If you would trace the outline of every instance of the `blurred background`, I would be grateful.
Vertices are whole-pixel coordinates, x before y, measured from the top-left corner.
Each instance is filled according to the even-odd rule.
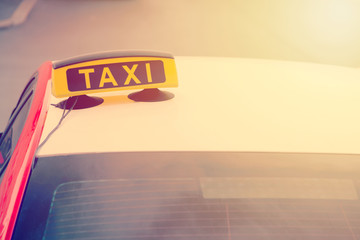
[[[22,90],[32,74],[44,61],[62,59],[81,54],[98,51],[140,49],[170,52],[174,55],[261,58],[291,61],[297,61],[336,65],[353,68],[360,67],[360,1],[355,0],[186,0],[24,0],[0,0],[0,22],[5,23],[15,15],[20,16],[29,13],[25,21],[21,24],[0,28],[0,132],[5,126],[8,118]],[[17,10],[20,5],[30,1],[27,7]]]

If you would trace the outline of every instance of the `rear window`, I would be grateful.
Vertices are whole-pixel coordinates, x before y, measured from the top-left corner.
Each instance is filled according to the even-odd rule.
[[[14,239],[185,239],[356,239],[360,236],[360,213],[359,190],[360,156],[353,155],[299,154],[254,153],[153,153],[116,153],[60,156],[39,158],[30,180],[15,229]]]

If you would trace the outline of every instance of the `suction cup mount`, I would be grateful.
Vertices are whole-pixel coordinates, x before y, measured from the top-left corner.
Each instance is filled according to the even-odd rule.
[[[63,109],[70,109],[72,106],[73,108],[74,109],[84,109],[94,107],[99,105],[105,101],[102,98],[98,97],[83,95],[79,95],[81,96],[76,96],[70,97],[66,100],[62,101],[55,105],[53,106]]]
[[[141,91],[129,94],[128,97],[129,98],[134,101],[141,102],[154,102],[170,100],[170,99],[174,98],[174,94],[166,91],[162,91],[156,88],[152,88],[148,89],[145,89]]]

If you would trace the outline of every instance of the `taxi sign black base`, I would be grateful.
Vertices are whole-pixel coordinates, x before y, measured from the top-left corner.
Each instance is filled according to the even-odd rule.
[[[153,88],[149,89],[145,89],[139,92],[132,93],[128,95],[128,98],[134,101],[141,102],[154,102],[170,100],[170,99],[174,98],[174,94],[166,91],[162,91],[156,88]]]
[[[66,100],[62,101],[54,106],[63,109],[69,109],[73,107],[73,109],[84,109],[94,107],[99,105],[105,101],[102,98],[98,97],[83,95],[78,96],[70,97]],[[76,100],[76,104],[75,102]],[[66,107],[65,105],[66,103]]]

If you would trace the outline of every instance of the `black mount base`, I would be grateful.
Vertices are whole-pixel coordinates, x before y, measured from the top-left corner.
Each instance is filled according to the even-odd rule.
[[[141,102],[153,102],[164,101],[172,99],[174,96],[174,94],[166,91],[162,91],[156,88],[151,88],[153,89],[145,89],[141,91],[129,94],[128,97],[130,99],[134,101]]]
[[[83,95],[79,95],[81,96],[76,96],[70,97],[66,100],[62,101],[55,105],[53,106],[63,109],[70,109],[72,106],[73,108],[74,109],[84,109],[94,107],[99,105],[105,101],[102,98],[98,97]],[[74,105],[75,102],[75,106]],[[65,105],[66,103],[66,107]]]

